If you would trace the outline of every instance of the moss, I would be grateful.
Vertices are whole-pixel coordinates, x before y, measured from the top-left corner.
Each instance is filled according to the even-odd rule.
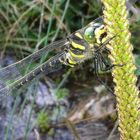
[[[46,132],[49,128],[49,117],[47,113],[45,112],[41,112],[38,114],[37,123],[39,128],[42,133]]]

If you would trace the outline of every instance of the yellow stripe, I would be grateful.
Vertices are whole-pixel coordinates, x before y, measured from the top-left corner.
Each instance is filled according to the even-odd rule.
[[[100,44],[101,44],[101,43],[100,39],[97,39],[97,43]]]
[[[95,34],[96,38],[100,37],[100,35],[106,32],[105,28],[103,28],[104,26],[103,25],[100,27],[95,29]]]
[[[78,32],[76,32],[75,35],[81,39],[83,39],[82,35]]]
[[[82,55],[77,55],[70,51],[69,50],[70,55],[75,58],[84,58],[86,56]]]
[[[71,44],[74,48],[77,48],[81,50],[85,50],[85,47],[72,41]]]
[[[73,65],[77,63],[76,62],[70,59],[68,59],[68,62]]]
[[[103,43],[107,41],[107,37],[103,38],[102,39],[102,43]]]

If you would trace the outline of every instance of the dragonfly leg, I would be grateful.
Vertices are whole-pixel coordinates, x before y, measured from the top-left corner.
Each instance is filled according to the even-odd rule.
[[[108,71],[112,69],[113,67],[117,66],[121,67],[124,65],[120,64],[110,64],[107,62],[105,60],[101,53],[98,53],[98,61],[100,62],[98,62],[100,66],[102,72],[103,71]]]
[[[94,63],[95,74],[98,75],[99,71],[98,62],[98,58],[95,56],[93,60],[95,61],[93,61]]]
[[[98,74],[99,74],[99,65],[100,65],[101,68],[101,64],[103,67],[103,62],[100,62],[98,55],[97,54],[94,58],[94,64],[95,70],[95,74],[97,78],[97,80],[98,80],[100,84],[104,85],[107,90],[112,94],[114,95],[113,91],[105,82],[101,80]],[[99,63],[100,63],[100,64],[99,64]]]

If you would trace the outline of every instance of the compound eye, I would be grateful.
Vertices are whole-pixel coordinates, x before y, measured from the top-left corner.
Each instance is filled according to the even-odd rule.
[[[85,31],[84,35],[84,39],[89,43],[93,43],[95,41],[94,30],[96,28],[90,27],[88,27]]]

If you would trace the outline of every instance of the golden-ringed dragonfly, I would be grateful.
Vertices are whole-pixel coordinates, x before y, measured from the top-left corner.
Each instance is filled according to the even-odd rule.
[[[109,51],[104,47],[108,44],[111,39],[107,39],[107,34],[105,25],[103,23],[102,17],[99,18],[93,21],[83,28],[71,34],[65,39],[58,41],[56,41],[39,50],[19,61],[6,67],[0,69],[0,97],[2,100],[2,96],[8,95],[12,90],[14,87],[18,88],[22,85],[29,81],[30,81],[35,77],[39,75],[43,72],[47,74],[54,71],[59,69],[62,65],[66,65],[72,67],[73,67],[78,64],[83,62],[88,59],[93,58],[96,73],[98,73],[99,66],[102,71],[104,71],[109,70],[112,66],[108,64],[103,56],[103,50]],[[48,60],[40,64],[36,67],[30,70],[28,73],[24,74],[23,72],[23,68],[26,69],[33,62],[41,60],[42,56],[44,56],[49,52],[57,48],[61,48],[61,50],[59,53]],[[105,68],[102,66],[106,66]]]

